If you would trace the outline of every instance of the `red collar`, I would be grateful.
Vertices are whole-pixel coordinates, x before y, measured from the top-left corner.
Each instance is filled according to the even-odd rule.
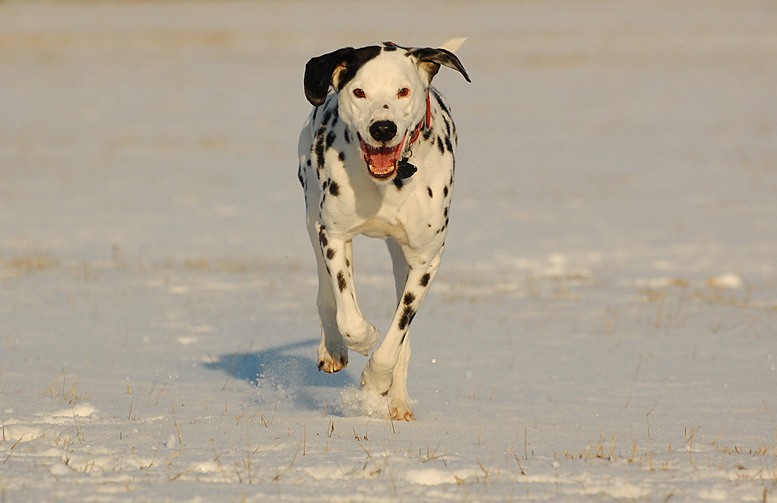
[[[431,119],[430,95],[427,91],[426,104],[426,113],[422,119],[415,128],[408,143],[404,147],[400,158],[397,162],[397,175],[399,180],[408,179],[417,171],[417,167],[410,163],[408,159],[412,156],[412,145],[420,138],[421,131],[430,127]]]

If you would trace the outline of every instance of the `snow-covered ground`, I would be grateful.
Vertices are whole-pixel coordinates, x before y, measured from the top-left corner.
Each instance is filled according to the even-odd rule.
[[[0,502],[321,501],[777,501],[777,7],[768,1],[332,2],[286,0],[257,2],[0,2]],[[366,414],[357,388],[364,357],[352,355],[350,368],[335,376],[316,372],[315,264],[304,229],[302,195],[296,179],[296,140],[309,108],[301,90],[306,59],[337,48],[386,40],[409,45],[436,45],[456,36],[470,36],[459,54],[474,83],[445,70],[435,80],[454,107],[460,139],[457,179],[447,250],[438,280],[413,325],[410,388],[418,421],[399,424]],[[394,303],[388,255],[380,243],[362,238],[355,246],[360,303],[371,320],[385,329]]]

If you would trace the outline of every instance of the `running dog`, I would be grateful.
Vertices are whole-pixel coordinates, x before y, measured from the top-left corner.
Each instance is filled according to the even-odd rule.
[[[366,321],[355,297],[352,263],[352,238],[359,234],[386,240],[392,261],[398,305],[388,332],[369,360],[360,379],[365,392],[389,396],[389,415],[393,420],[414,420],[407,392],[407,376],[410,351],[408,328],[433,283],[443,253],[453,186],[457,134],[446,99],[430,84],[442,65],[460,72],[469,83],[469,76],[454,52],[464,40],[454,39],[441,48],[407,48],[390,42],[355,49],[348,47],[309,60],[304,71],[304,92],[313,109],[299,137],[299,178],[305,197],[307,227],[317,260],[319,285],[317,303],[323,335],[318,350],[318,369],[334,373],[347,366],[349,349],[367,356],[380,339],[380,331]]]

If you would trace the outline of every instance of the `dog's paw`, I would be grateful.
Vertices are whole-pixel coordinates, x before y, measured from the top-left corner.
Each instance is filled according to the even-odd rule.
[[[414,415],[411,410],[409,404],[403,401],[396,400],[392,400],[389,411],[390,418],[393,420],[402,421],[415,421]]]
[[[326,357],[318,362],[318,367],[319,371],[323,371],[329,373],[334,373],[339,371],[347,367],[348,361],[347,356],[341,356],[338,361],[330,357]]]
[[[370,360],[363,371],[361,378],[361,383],[363,388],[366,392],[382,396],[387,394],[391,387],[393,380],[393,376],[391,372],[384,373],[376,372],[372,367],[372,360]]]
[[[369,352],[380,339],[380,333],[376,327],[369,323],[365,323],[365,328],[358,333],[348,331],[345,333],[343,338],[348,348],[365,356],[368,356]]]
[[[340,345],[334,350],[330,352],[323,343],[318,349],[318,367],[319,371],[323,371],[329,373],[335,373],[347,367],[348,363],[348,350],[344,345]]]

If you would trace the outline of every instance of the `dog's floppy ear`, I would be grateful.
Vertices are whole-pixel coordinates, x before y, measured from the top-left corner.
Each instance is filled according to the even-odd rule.
[[[310,59],[306,65],[304,77],[304,89],[306,97],[313,106],[321,106],[326,99],[330,86],[335,86],[339,91],[349,81],[351,80],[362,65],[380,53],[380,48],[376,46],[371,46],[358,49],[347,47]]]
[[[319,106],[324,103],[330,86],[332,86],[335,70],[341,71],[338,67],[345,68],[346,62],[352,60],[355,49],[351,47],[347,47],[310,59],[306,64],[304,76],[304,86],[305,96],[312,105]]]
[[[429,83],[437,73],[441,64],[460,72],[467,81],[471,82],[469,75],[456,55],[444,48],[414,48],[407,53],[416,58],[418,66],[428,75]]]

